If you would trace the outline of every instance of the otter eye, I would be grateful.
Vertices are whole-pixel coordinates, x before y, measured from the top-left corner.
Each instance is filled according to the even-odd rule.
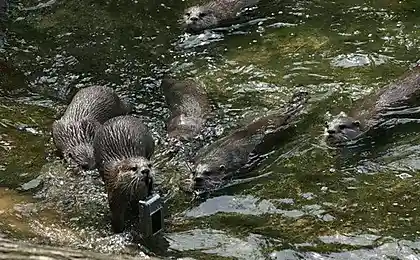
[[[191,14],[192,13],[188,12],[184,14],[187,16],[190,16]]]
[[[340,130],[342,130],[346,128],[346,125],[342,124],[341,124],[338,126]]]
[[[219,168],[222,172],[223,171],[226,169],[225,165],[220,165]]]
[[[138,168],[136,167],[132,167],[131,166],[130,171],[136,172]]]
[[[199,16],[201,18],[207,16],[207,13],[200,13]]]
[[[152,164],[150,163],[148,164],[147,165],[148,168],[152,168]]]
[[[73,153],[69,152],[67,153],[69,154],[67,154],[69,158],[74,160],[74,158]]]

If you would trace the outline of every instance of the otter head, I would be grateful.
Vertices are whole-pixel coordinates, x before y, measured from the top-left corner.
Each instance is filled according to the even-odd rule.
[[[92,144],[84,143],[73,147],[67,148],[67,149],[63,151],[64,157],[65,160],[69,163],[70,167],[75,168],[79,168],[86,171],[95,169],[96,165],[94,157],[94,150]]]
[[[213,11],[209,8],[208,8],[201,6],[195,6],[188,8],[184,13],[183,19],[183,23],[186,30],[191,32],[195,32],[216,26],[218,24],[218,20]]]
[[[195,191],[204,191],[204,192],[208,191],[213,190],[219,187],[223,184],[226,173],[226,165],[221,164],[198,163],[194,168],[192,172],[192,178],[191,189]]]
[[[100,125],[98,121],[91,119],[84,119],[79,121],[63,120],[58,120],[53,123],[52,132],[54,143],[63,155],[64,159],[74,168],[80,168],[83,170],[92,170],[96,167],[94,156],[93,147],[92,143],[97,129]]]
[[[178,116],[173,118],[169,121],[167,129],[168,129],[168,136],[170,139],[174,139],[182,141],[187,141],[191,139],[198,134],[200,127],[200,126],[204,124],[203,119],[199,118],[195,118],[190,116],[186,116],[185,114],[182,114]]]
[[[132,199],[141,199],[151,194],[153,183],[153,175],[152,166],[151,162],[147,159],[143,157],[138,157],[136,158],[131,158],[123,160],[113,165],[110,169],[106,170],[107,174],[111,174],[112,181],[113,189],[117,190],[124,195]]]
[[[342,112],[334,118],[331,122],[327,122],[325,126],[324,135],[326,143],[330,145],[337,145],[344,142],[355,139],[362,134],[362,131],[360,122],[348,116],[343,112]]]

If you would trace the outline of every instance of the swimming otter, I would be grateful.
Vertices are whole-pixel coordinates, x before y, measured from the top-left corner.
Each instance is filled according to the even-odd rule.
[[[238,17],[239,14],[244,8],[252,6],[258,3],[260,0],[215,0],[202,5],[193,6],[185,10],[183,17],[183,25],[186,30],[190,32],[198,32],[207,29],[213,28],[233,20]]]
[[[153,177],[153,171],[151,162],[149,161],[154,151],[155,145],[153,138],[146,125],[144,125],[141,119],[130,115],[114,117],[103,124],[103,126],[99,127],[95,136],[93,144],[96,162],[98,163],[98,169],[104,182],[108,196],[108,200],[112,218],[112,227],[115,233],[119,233],[124,230],[125,222],[128,211],[131,210],[137,214],[138,210],[138,201],[145,198],[152,191]]]
[[[228,177],[250,162],[251,157],[260,155],[266,153],[274,147],[284,136],[287,131],[294,128],[294,124],[299,116],[302,112],[305,104],[309,98],[307,92],[299,92],[294,94],[292,98],[285,106],[287,110],[281,109],[259,119],[233,132],[208,146],[201,148],[197,153],[193,160],[191,189],[200,192],[206,192],[219,187],[225,182]]]
[[[177,81],[171,78],[164,78],[161,83],[161,87],[164,93],[165,99],[171,113],[170,117],[167,124],[168,138],[182,141],[189,140],[200,133],[204,126],[207,114],[210,110],[208,101],[205,92],[201,89],[197,83],[192,80]]]
[[[324,132],[324,139],[326,143],[333,146],[342,144],[346,141],[356,139],[371,129],[378,126],[385,121],[386,113],[396,109],[400,109],[413,105],[418,102],[420,95],[420,67],[417,66],[394,81],[381,88],[377,92],[362,99],[349,114],[342,112],[338,115],[330,122],[326,124]]]
[[[103,86],[93,86],[81,89],[77,92],[68,106],[64,114],[60,119],[55,121],[52,126],[52,134],[54,143],[59,152],[72,167],[76,168],[80,168],[84,170],[90,170],[95,168],[94,154],[92,144],[96,129],[108,119],[121,115],[128,114],[131,110],[131,106],[121,100],[113,89]]]

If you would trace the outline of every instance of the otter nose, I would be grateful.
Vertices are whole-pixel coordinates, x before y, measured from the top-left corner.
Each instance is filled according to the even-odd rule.
[[[196,176],[195,178],[194,176],[193,182],[194,180],[194,185],[200,187],[198,186],[203,186],[204,182],[204,180],[205,180],[203,176]]]
[[[199,20],[199,18],[197,17],[191,17],[190,20],[195,22]]]
[[[144,169],[142,169],[141,172],[142,174],[148,176],[150,173],[150,169],[146,168]]]
[[[84,163],[86,164],[81,164],[80,166],[82,170],[86,171],[90,169],[88,168],[90,168],[88,163]]]
[[[330,129],[326,131],[328,132],[327,133],[332,135],[333,133],[334,135],[336,131],[331,129]]]

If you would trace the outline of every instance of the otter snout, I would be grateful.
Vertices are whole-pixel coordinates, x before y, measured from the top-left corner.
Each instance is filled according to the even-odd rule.
[[[195,176],[193,179],[194,184],[194,188],[197,189],[203,188],[205,183],[206,177],[205,177],[202,175],[197,175],[199,176]]]
[[[192,16],[194,17],[190,17],[189,20],[193,22],[193,23],[198,21],[200,19],[196,16]]]
[[[193,172],[192,181],[192,188],[196,190],[205,188],[207,179],[209,178],[209,169],[207,165],[199,164],[198,164]]]
[[[149,178],[151,173],[151,169],[149,167],[145,166],[142,166],[144,167],[140,167],[137,171],[137,174],[142,176],[144,178]]]
[[[208,190],[212,189],[220,183],[219,177],[220,179],[219,172],[212,170],[211,165],[207,164],[198,164],[197,166],[196,164],[194,171],[193,170],[192,183],[191,188],[194,190]]]
[[[86,171],[95,169],[96,167],[96,163],[95,161],[93,148],[91,144],[81,144],[77,146],[66,150],[64,155],[65,159],[70,165],[71,167]]]

